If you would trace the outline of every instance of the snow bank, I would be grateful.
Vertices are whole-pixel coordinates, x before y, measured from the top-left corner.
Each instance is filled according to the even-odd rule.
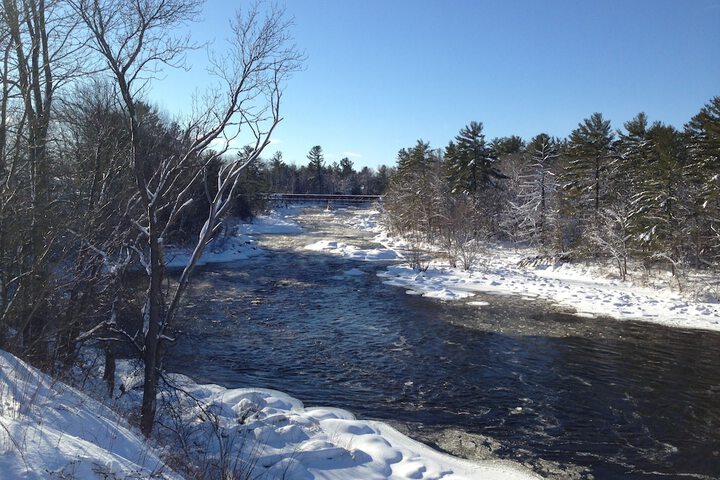
[[[287,208],[283,209],[278,209],[273,211],[269,214],[256,217],[252,223],[245,223],[240,226],[240,231],[244,234],[248,235],[257,234],[295,234],[303,232],[303,228],[291,218],[297,214],[297,208]]]
[[[354,208],[350,209],[339,209],[338,212],[348,214],[338,218],[338,222],[345,227],[360,230],[375,232],[379,233],[383,230],[378,220],[381,218],[381,211],[374,209],[359,209]]]
[[[257,246],[253,235],[262,234],[297,234],[303,231],[302,227],[290,219],[297,213],[294,208],[276,210],[267,215],[257,216],[252,223],[242,223],[230,228],[232,233],[214,240],[207,246],[197,266],[215,263],[228,263],[248,259],[262,254],[262,249]],[[192,252],[189,248],[173,246],[167,246],[166,251],[166,267],[171,268],[184,268],[191,256]]]
[[[480,292],[485,293],[514,295],[527,299],[543,299],[574,310],[581,316],[607,316],[622,320],[638,320],[676,327],[720,330],[720,304],[689,299],[667,287],[662,289],[640,286],[602,276],[598,269],[575,264],[563,263],[525,267],[518,267],[519,260],[531,256],[532,252],[507,248],[499,244],[487,244],[480,263],[471,271],[452,268],[445,262],[433,261],[426,272],[418,272],[405,265],[394,265],[379,274],[387,284],[407,288],[409,293],[449,300],[460,300]],[[380,240],[389,245],[393,245],[392,239],[381,235]]]
[[[233,473],[240,478],[285,478],[290,480],[337,479],[470,479],[519,480],[539,477],[510,462],[493,461],[474,463],[442,454],[408,438],[383,423],[357,420],[350,412],[332,408],[305,408],[300,401],[278,391],[262,389],[228,389],[215,385],[197,385],[186,376],[169,374],[167,378],[175,389],[163,388],[158,399],[158,441],[166,445],[160,449],[163,459],[176,466],[176,471],[190,475],[201,473],[206,478],[225,478],[225,474]],[[156,451],[130,430],[122,419],[107,407],[72,388],[50,378],[5,352],[0,351],[0,477],[4,480],[58,478],[97,479],[118,478],[148,478],[179,479],[180,475],[170,470]],[[125,392],[110,401],[118,409],[132,411],[139,409],[140,392],[137,388],[141,374],[131,369],[129,361],[118,363],[118,385]],[[90,381],[92,389],[99,386],[97,378]]]
[[[6,352],[0,350],[0,460],[0,476],[3,480],[61,478],[95,479],[120,478],[181,478],[168,469],[139,436],[129,430],[124,420],[109,409],[74,389],[52,379]]]
[[[197,265],[200,266],[215,263],[225,263],[243,260],[262,254],[262,250],[255,245],[255,241],[250,236],[236,233],[232,236],[224,237],[212,241],[206,248]],[[166,250],[166,266],[169,268],[184,268],[190,260],[192,252],[189,248],[169,247]]]
[[[333,408],[305,408],[299,400],[277,391],[262,389],[225,389],[219,386],[195,385],[187,377],[175,376],[175,380],[198,402],[182,398],[182,421],[186,437],[182,443],[191,447],[187,454],[195,458],[244,459],[239,467],[248,478],[286,478],[294,480],[333,479],[490,479],[501,480],[539,478],[528,471],[509,462],[494,461],[474,463],[439,453],[401,434],[381,422],[357,420],[350,412]],[[168,425],[169,418],[161,422]]]

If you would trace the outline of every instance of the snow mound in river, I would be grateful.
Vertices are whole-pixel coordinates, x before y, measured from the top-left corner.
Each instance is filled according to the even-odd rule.
[[[396,260],[402,257],[397,251],[385,248],[362,249],[358,247],[345,243],[332,240],[320,240],[304,247],[306,250],[324,252],[349,258],[364,261],[379,261]]]

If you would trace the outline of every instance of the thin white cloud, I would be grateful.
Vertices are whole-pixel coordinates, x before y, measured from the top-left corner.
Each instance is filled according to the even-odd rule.
[[[362,154],[350,151],[346,151],[342,153],[343,157],[354,158],[362,158]]]

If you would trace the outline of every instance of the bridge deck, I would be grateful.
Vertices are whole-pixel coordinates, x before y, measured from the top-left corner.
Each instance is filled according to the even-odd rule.
[[[297,194],[275,193],[270,193],[265,195],[265,199],[271,201],[282,201],[291,203],[298,202],[329,202],[329,201],[341,203],[366,203],[383,200],[381,195],[357,195],[335,194]]]

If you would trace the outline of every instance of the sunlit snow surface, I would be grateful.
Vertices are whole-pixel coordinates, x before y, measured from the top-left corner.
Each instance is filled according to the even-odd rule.
[[[77,479],[134,478],[181,478],[168,470],[155,453],[145,445],[141,437],[129,429],[126,422],[116,413],[82,393],[48,377],[6,352],[0,350],[0,476],[3,480],[22,479],[72,478]]]
[[[258,216],[253,222],[242,222],[233,224],[227,227],[229,234],[221,235],[207,246],[197,265],[203,265],[213,263],[222,263],[242,260],[259,255],[263,252],[256,245],[252,235],[261,234],[290,234],[302,232],[302,227],[291,219],[298,210],[294,209],[285,209],[276,211],[269,215]],[[166,266],[170,268],[184,268],[190,258],[192,252],[187,248],[168,246],[166,250]]]

